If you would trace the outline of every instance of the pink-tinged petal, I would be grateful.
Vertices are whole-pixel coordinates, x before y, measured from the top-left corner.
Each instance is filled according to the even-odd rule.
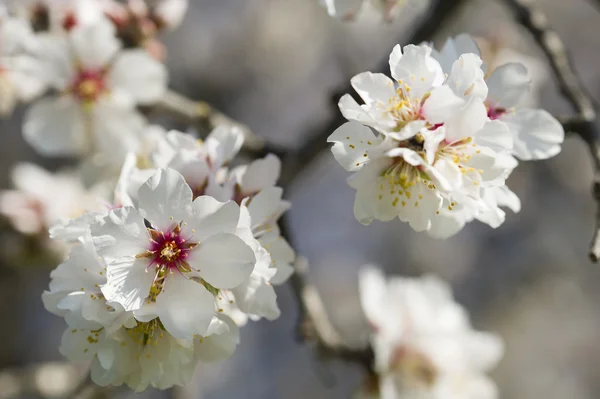
[[[212,294],[210,294],[202,284],[188,279],[183,274],[174,274],[168,276],[162,291],[158,296],[156,302],[156,310],[159,317],[168,332],[176,338],[183,339],[188,339],[196,335],[205,335],[215,312],[215,300]]]
[[[148,296],[155,277],[154,268],[149,267],[149,261],[145,258],[137,259],[133,257],[131,258],[123,258],[117,261],[111,262],[107,267],[107,282],[101,289],[107,301],[120,303],[126,311],[131,311],[139,309],[143,306]]]
[[[112,66],[108,76],[108,80],[110,87],[117,87],[126,91],[134,97],[137,103],[142,104],[150,104],[157,101],[166,92],[167,78],[167,72],[165,66],[160,63],[150,56],[147,51],[139,49],[125,51],[117,57]]]
[[[86,68],[100,69],[107,65],[110,61],[117,53],[121,47],[119,40],[116,37],[116,31],[113,23],[105,18],[103,18],[92,24],[76,26],[71,32],[69,37],[76,59]]]
[[[379,73],[364,72],[354,76],[351,80],[351,84],[356,91],[368,106],[380,104],[383,106],[387,106],[390,99],[394,97],[396,93],[393,81],[389,79],[386,75]]]
[[[432,90],[430,95],[425,102],[422,108],[423,115],[431,124],[439,124],[444,123],[459,113],[464,105],[464,100],[455,94],[449,86],[445,85],[436,88]]]
[[[87,140],[85,133],[86,122],[83,112],[71,97],[64,96],[57,98],[45,98],[38,101],[29,108],[25,116],[23,131],[24,138],[35,150],[44,155],[52,156],[67,155],[80,155],[90,148],[92,143]]]
[[[211,236],[222,233],[234,233],[236,230],[240,213],[240,208],[234,201],[220,202],[209,196],[201,196],[193,200],[191,218],[185,221],[188,224],[183,226],[183,234],[189,234],[193,240],[202,242]]]
[[[509,108],[517,105],[520,100],[531,89],[531,80],[524,65],[516,63],[508,63],[495,69],[487,81],[489,89],[488,101],[490,105],[496,108]]]
[[[241,185],[243,193],[248,194],[252,194],[264,189],[275,185],[280,174],[281,168],[281,162],[277,156],[273,154],[268,154],[265,158],[256,160],[251,163],[248,166],[241,180]]]
[[[187,260],[190,266],[194,268],[199,276],[213,286],[219,289],[230,289],[236,287],[249,277],[253,270],[256,259],[253,250],[240,238],[233,234],[223,233],[212,236],[200,243],[197,247],[190,251]]]
[[[514,134],[514,145],[513,154],[520,159],[525,160],[533,160],[546,159],[556,155],[561,151],[561,144],[563,143],[565,134],[562,125],[550,114],[544,110],[535,110],[524,109],[511,113],[507,114],[500,119],[509,125]]]
[[[165,232],[173,228],[174,224],[181,222],[185,217],[192,202],[192,191],[181,174],[172,169],[160,169],[144,184],[140,188],[138,194],[139,209],[150,222],[155,229]]]
[[[445,76],[439,63],[431,56],[432,50],[429,46],[425,45],[416,46],[412,45],[405,46],[403,50],[397,44],[391,53],[389,61],[392,77],[402,84],[411,88],[410,96],[414,98],[421,98],[434,87],[438,86],[442,84]]]
[[[348,122],[337,129],[328,137],[327,142],[333,142],[332,152],[335,158],[345,170],[352,171],[359,170],[369,159],[369,152],[381,143],[381,138],[376,137],[369,128],[356,122]]]
[[[96,224],[91,225],[90,230],[94,246],[99,255],[107,262],[124,257],[133,257],[138,254],[144,253],[148,249],[149,241],[148,233],[142,216],[135,208],[129,207],[124,207],[112,210],[109,214]]]

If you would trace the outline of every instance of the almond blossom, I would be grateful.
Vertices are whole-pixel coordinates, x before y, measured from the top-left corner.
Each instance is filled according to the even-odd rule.
[[[329,138],[334,156],[345,169],[355,173],[349,180],[349,184],[357,190],[354,209],[355,218],[363,224],[368,224],[374,219],[388,221],[397,217],[408,223],[417,231],[429,231],[443,205],[451,211],[459,203],[484,210],[486,205],[481,200],[481,189],[488,186],[502,186],[508,169],[496,160],[513,146],[509,130],[502,124],[489,120],[483,101],[487,94],[479,57],[473,54],[465,54],[455,62],[449,75],[445,76],[440,65],[431,55],[432,49],[426,45],[416,46],[409,45],[402,50],[397,45],[389,58],[393,81],[383,74],[363,73],[352,78],[352,85],[365,102],[361,106],[347,93],[339,102],[341,112],[350,122],[337,129]]]
[[[127,311],[133,311],[137,321],[146,321],[158,318],[170,334],[179,339],[188,339],[195,335],[205,335],[212,319],[218,310],[215,304],[215,297],[221,289],[232,289],[241,284],[252,273],[256,260],[253,250],[236,233],[240,209],[235,202],[222,203],[209,196],[201,196],[192,201],[192,191],[180,174],[171,169],[160,169],[139,190],[137,207],[126,206],[112,211],[99,223],[91,226],[91,233],[95,248],[107,264],[107,282],[101,290],[108,301],[119,303]]]
[[[46,71],[46,78],[59,95],[38,100],[28,111],[23,128],[24,137],[36,150],[45,155],[80,155],[99,152],[116,162],[121,162],[128,151],[134,151],[139,148],[145,120],[136,109],[137,105],[150,104],[158,100],[166,88],[166,69],[142,50],[122,50],[120,42],[116,39],[114,25],[105,19],[100,19],[97,23],[75,27],[66,35],[48,35],[41,38],[40,55]]]
[[[561,124],[545,110],[537,109],[519,108],[519,104],[531,89],[531,79],[525,66],[514,62],[498,66],[490,71],[486,71],[486,80],[489,90],[485,103],[488,115],[491,120],[498,120],[504,122],[509,128],[513,136],[514,145],[511,151],[513,155],[522,160],[546,159],[556,155],[560,152],[565,133]],[[444,65],[449,65],[449,61],[465,53],[481,54],[475,41],[471,36],[464,34],[447,41],[440,53],[434,53],[435,57]]]
[[[411,398],[444,399],[492,399],[497,397],[497,390],[494,384],[485,374],[496,365],[503,353],[503,342],[495,335],[473,330],[466,312],[452,297],[450,287],[443,281],[433,276],[425,276],[418,278],[406,278],[394,277],[387,280],[379,270],[373,267],[366,267],[360,274],[359,285],[362,308],[372,328],[371,342],[375,353],[375,370],[378,374],[380,399]]]

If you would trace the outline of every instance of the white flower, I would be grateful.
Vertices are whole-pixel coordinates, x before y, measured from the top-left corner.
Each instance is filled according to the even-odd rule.
[[[44,81],[38,77],[42,71],[40,63],[33,55],[39,45],[30,26],[26,20],[9,16],[4,6],[0,5],[0,117],[9,116],[19,101],[28,102],[41,94],[45,87]]]
[[[44,36],[40,56],[44,63],[48,80],[53,88],[58,91],[58,96],[41,99],[31,107],[26,115],[23,130],[26,140],[38,151],[47,155],[82,155],[92,151],[101,153],[118,163],[122,162],[126,153],[139,148],[145,120],[135,107],[139,105],[150,104],[159,99],[166,87],[166,72],[164,67],[142,50],[122,50],[120,42],[116,38],[113,24],[102,18],[95,24],[74,27],[66,36]]]
[[[180,25],[184,18],[189,4],[189,0],[147,0],[148,5],[151,7],[153,16],[159,20],[159,26],[165,26],[170,29],[174,29]]]
[[[98,211],[106,209],[107,189],[105,183],[99,183],[88,190],[82,184],[78,175],[72,172],[61,172],[53,174],[33,164],[21,163],[14,168],[11,174],[11,178],[15,189],[0,193],[0,213],[8,217],[15,229],[26,234],[40,234],[52,226],[68,224],[71,218],[78,217],[87,211]]]
[[[360,105],[348,94],[341,98],[339,105],[344,116],[351,121],[335,131],[327,141],[335,143],[332,149],[334,156],[346,170],[356,172],[348,182],[357,191],[354,210],[355,217],[363,224],[368,224],[374,219],[389,221],[396,217],[407,222],[417,231],[429,231],[445,200],[450,211],[458,202],[474,207],[480,207],[482,187],[503,185],[508,170],[495,160],[513,146],[510,133],[504,125],[488,120],[483,102],[487,92],[479,57],[473,54],[462,55],[453,65],[449,75],[445,76],[439,63],[431,57],[431,47],[423,46],[405,46],[404,53],[397,45],[389,58],[393,81],[383,74],[363,73],[352,78],[352,85],[366,103]]]
[[[213,317],[204,336],[194,336],[186,341],[176,339],[167,332],[158,318],[142,322],[135,320],[132,312],[127,312],[117,303],[107,301],[101,290],[107,282],[106,266],[95,250],[88,237],[73,248],[69,258],[51,273],[50,290],[41,295],[46,307],[50,312],[66,318],[69,327],[63,335],[60,352],[74,362],[92,361],[92,380],[101,386],[126,384],[137,391],[145,390],[149,385],[163,390],[174,385],[183,385],[191,379],[197,361],[215,361],[230,357],[239,341],[239,330],[232,320],[220,313]]]
[[[161,170],[154,175],[139,190],[137,207],[128,206],[113,210],[102,222],[91,226],[91,234],[98,253],[107,263],[107,284],[101,289],[107,300],[119,303],[128,311],[133,311],[138,321],[147,321],[158,317],[168,332],[176,338],[188,339],[195,335],[205,335],[216,309],[214,296],[222,289],[232,289],[242,283],[252,272],[256,260],[253,250],[239,237],[235,235],[239,218],[239,206],[233,202],[222,203],[209,196],[201,196],[192,201],[192,191],[180,174],[171,169]]]
[[[391,21],[398,15],[400,10],[404,7],[406,0],[321,0],[321,3],[327,8],[329,15],[346,20],[353,20],[365,4],[366,3],[374,7],[381,12],[385,21]]]
[[[564,139],[564,130],[561,124],[545,110],[535,109],[518,108],[517,106],[531,89],[531,79],[524,65],[517,63],[508,63],[497,67],[492,71],[487,71],[486,81],[489,88],[489,92],[485,101],[488,115],[491,120],[498,120],[504,122],[510,129],[513,136],[514,144],[511,152],[518,158],[524,160],[547,159],[559,153]],[[472,53],[479,54],[479,50],[473,38],[468,35],[461,35],[456,38],[447,41],[440,53],[433,54],[446,66],[454,59],[464,53]]]
[[[453,300],[450,288],[446,283],[432,276],[417,278],[392,278],[387,281],[379,270],[369,267],[361,272],[359,284],[362,307],[372,327],[372,344],[375,354],[375,367],[379,377],[380,398],[385,399],[408,398],[439,399],[492,399],[497,397],[496,387],[485,373],[495,366],[504,351],[501,339],[492,334],[475,331],[471,327],[468,316],[462,307]]]

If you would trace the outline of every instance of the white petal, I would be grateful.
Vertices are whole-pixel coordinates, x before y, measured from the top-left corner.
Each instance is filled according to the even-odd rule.
[[[514,155],[523,160],[531,160],[546,159],[556,155],[560,152],[565,133],[563,127],[554,117],[544,110],[537,110],[521,109],[514,113],[510,113],[502,117],[502,121],[508,124],[516,134],[514,138],[514,147],[513,151]]]
[[[150,104],[157,101],[166,91],[167,77],[166,67],[150,56],[146,50],[139,49],[125,51],[118,56],[112,66],[109,73],[108,79],[110,87],[118,87],[125,90],[132,95],[139,104]]]
[[[194,281],[189,280],[180,274],[174,274],[168,276],[162,291],[158,296],[156,301],[157,309],[157,313],[161,321],[169,333],[177,338],[183,339],[187,339],[197,334],[200,335],[205,335],[215,311],[215,304],[213,295],[209,293],[203,285]]]
[[[265,158],[256,160],[249,164],[243,176],[241,182],[242,191],[246,194],[253,194],[258,192],[261,190],[275,185],[280,174],[281,168],[281,162],[277,156],[273,154],[268,154]]]
[[[445,85],[436,88],[432,90],[430,95],[425,102],[422,109],[423,114],[428,121],[433,124],[443,123],[460,112],[461,107],[464,105],[464,100],[456,95],[449,86]]]
[[[425,45],[416,46],[412,45],[405,46],[402,53],[400,46],[396,45],[391,53],[389,61],[392,77],[403,84],[411,88],[411,97],[416,98],[420,98],[433,87],[441,85],[444,80],[444,74],[440,65],[431,55],[432,50],[429,46]]]
[[[244,135],[238,128],[234,127],[219,126],[212,131],[206,139],[205,144],[210,156],[214,168],[216,169],[229,162],[237,155],[244,141]]]
[[[460,34],[454,38],[450,38],[447,40],[439,54],[434,53],[434,57],[440,62],[442,69],[446,72],[450,72],[453,64],[462,54],[469,53],[475,54],[481,57],[481,54],[478,46],[474,39],[469,34]]]
[[[446,142],[452,142],[467,137],[471,137],[481,130],[488,120],[486,107],[480,98],[470,97],[465,104],[458,112],[445,122],[446,134]]]
[[[107,300],[119,303],[127,311],[139,309],[144,305],[144,302],[148,296],[155,277],[154,268],[149,267],[148,259],[125,258],[111,263],[107,266],[107,282],[102,288],[102,292]]]
[[[501,151],[512,150],[513,146],[513,134],[507,124],[498,120],[487,121],[480,131],[476,133],[475,140],[476,143],[490,148],[499,152]]]
[[[59,349],[61,354],[68,358],[70,361],[77,362],[88,361],[93,358],[99,346],[99,341],[95,335],[90,330],[68,329],[62,334],[61,344]]]
[[[209,336],[196,338],[194,344],[194,349],[195,355],[200,361],[207,362],[212,362],[228,358],[233,354],[240,339],[239,334],[239,329],[235,323],[228,317],[222,314],[216,316],[211,322],[209,329]]]
[[[279,187],[269,187],[271,188],[264,189],[251,199],[248,206],[248,211],[250,215],[252,228],[254,228],[265,225],[272,221],[273,216],[277,214],[282,200],[281,199],[284,190]]]
[[[95,149],[114,163],[120,166],[125,158],[128,152],[136,152],[141,148],[142,142],[141,135],[143,134],[146,121],[142,115],[133,108],[123,107],[113,101],[114,95],[101,101],[93,107],[92,112],[91,128],[93,132]]]
[[[324,0],[324,4],[326,5],[328,12],[330,16],[335,16],[344,19],[348,19],[353,17],[360,9],[363,3],[363,0]]]
[[[100,255],[108,262],[121,257],[133,257],[146,251],[149,244],[149,236],[142,216],[135,208],[129,207],[124,207],[113,210],[105,217],[99,223],[93,224],[90,228],[94,246]]]
[[[199,276],[215,287],[221,289],[226,289],[233,288],[242,283],[252,272],[256,259],[253,251],[242,239],[235,235],[227,233],[222,233],[210,237],[190,252],[187,260],[192,267],[198,271]]]
[[[484,77],[484,72],[481,67],[483,62],[479,56],[475,54],[463,54],[453,65],[447,83],[457,96],[462,97],[473,96],[485,101],[488,94],[488,89]]]
[[[489,94],[488,101],[493,107],[500,108],[509,108],[517,105],[519,101],[531,88],[531,79],[529,78],[527,70],[524,65],[516,63],[508,63],[495,69],[487,81],[489,89]]]
[[[349,171],[355,171],[361,168],[369,159],[369,151],[382,141],[381,139],[375,136],[369,128],[355,122],[348,122],[337,129],[328,137],[327,141],[335,143],[331,150],[335,158],[340,164],[344,168]]]
[[[220,202],[209,196],[200,196],[193,201],[192,208],[192,218],[186,221],[188,225],[183,227],[184,232],[191,233],[195,241],[202,241],[213,235],[221,233],[234,233],[236,230],[240,213],[240,208],[234,201]]]
[[[357,103],[355,99],[349,94],[345,94],[339,101],[338,106],[343,116],[347,119],[351,121],[357,121],[366,125],[376,128],[378,125],[369,114],[365,108]]]
[[[116,33],[114,24],[107,19],[103,18],[93,24],[87,25],[79,25],[74,28],[70,34],[70,40],[77,60],[82,63],[85,68],[91,68],[98,69],[102,68],[109,63],[109,62],[120,49],[120,43],[115,35]]]
[[[23,128],[23,134],[26,141],[37,151],[44,155],[54,156],[63,155],[77,155],[89,148],[90,143],[85,138],[85,125],[84,116],[80,108],[69,95],[58,98],[49,98],[41,99],[30,107],[26,113]]]
[[[363,312],[371,324],[375,328],[385,322],[387,316],[385,304],[387,293],[387,286],[384,275],[379,268],[371,265],[366,265],[361,270],[358,277],[360,300]]]
[[[394,84],[386,75],[379,73],[364,72],[354,76],[351,80],[351,84],[352,86],[364,101],[368,105],[375,105],[380,104],[387,105],[389,100],[396,95]]]
[[[239,308],[244,312],[255,316],[264,317],[269,320],[274,320],[278,318],[281,313],[277,304],[277,297],[274,288],[268,281],[261,277],[253,274],[250,278],[232,290]]]
[[[156,229],[164,232],[172,229],[176,223],[181,222],[185,217],[192,202],[192,191],[181,174],[172,169],[160,169],[144,184],[139,189],[138,197],[139,209]]]
[[[99,258],[91,244],[85,243],[73,247],[67,259],[51,272],[50,290],[54,292],[61,291],[78,291],[83,288],[89,290],[96,291],[98,286],[104,284],[106,280],[104,264]]]

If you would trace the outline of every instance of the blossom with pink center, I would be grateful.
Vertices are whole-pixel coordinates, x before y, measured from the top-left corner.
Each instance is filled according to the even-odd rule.
[[[135,108],[139,105],[146,105],[157,101],[166,89],[166,69],[143,50],[123,50],[116,36],[113,24],[104,18],[89,24],[79,24],[65,34],[43,36],[38,55],[44,66],[42,76],[58,94],[40,100],[31,106],[25,117],[23,133],[27,141],[40,153],[48,155],[76,155],[80,156],[96,153],[101,154],[109,162],[120,165],[128,151],[138,151],[142,145],[142,135],[146,120]]]
[[[205,335],[214,315],[218,313],[215,297],[222,289],[232,289],[243,283],[251,274],[257,261],[253,249],[236,233],[240,212],[239,206],[233,202],[222,203],[209,196],[201,196],[193,200],[192,191],[181,174],[171,169],[160,169],[139,189],[137,206],[125,206],[112,211],[98,223],[92,224],[90,228],[94,246],[107,265],[107,282],[102,291],[107,300],[117,302],[127,311],[132,311],[138,321],[144,322],[157,318],[172,336],[188,341],[195,335]]]

